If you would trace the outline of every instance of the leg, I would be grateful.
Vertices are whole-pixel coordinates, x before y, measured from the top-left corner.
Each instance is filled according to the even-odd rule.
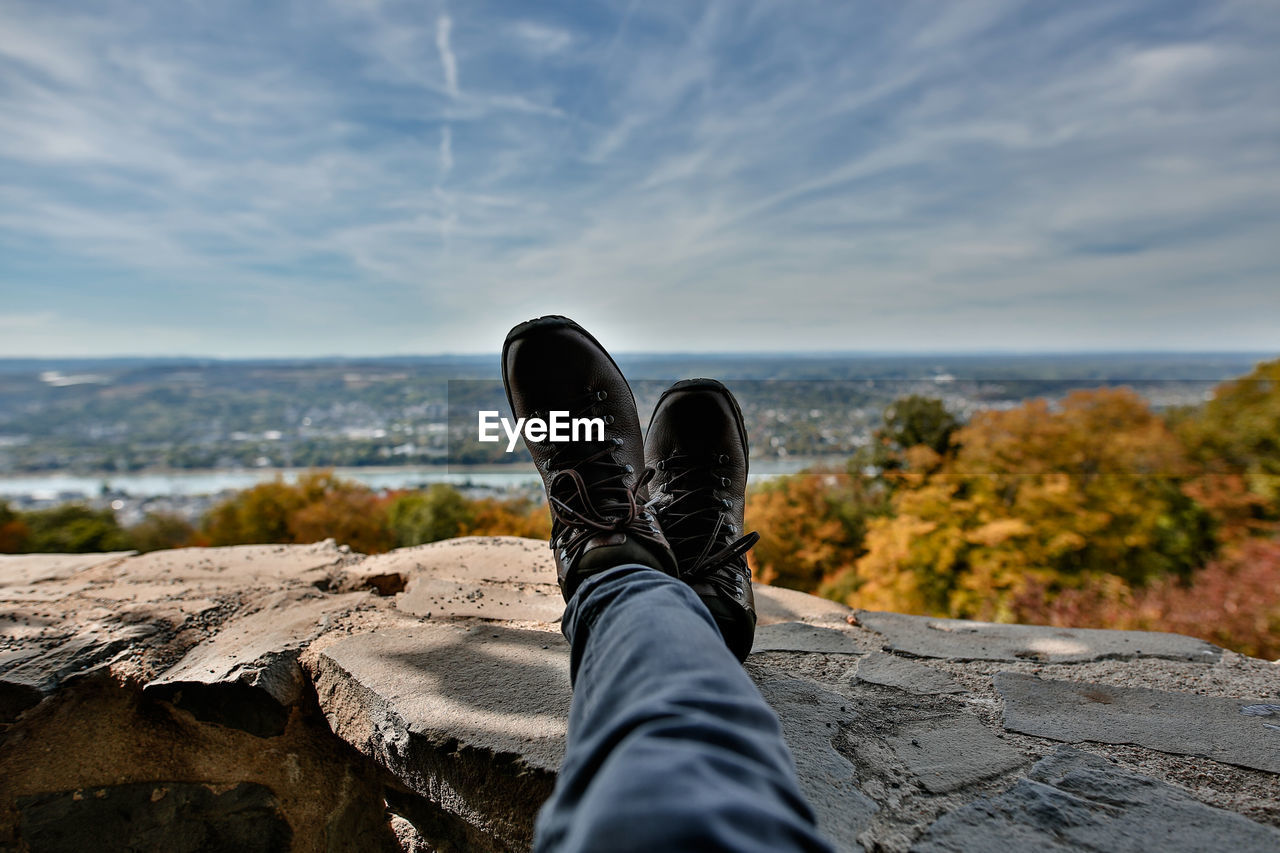
[[[567,318],[552,316],[521,323],[508,334],[501,359],[508,400],[517,418],[560,411],[602,419],[605,434],[564,441],[525,441],[545,484],[552,520],[551,545],[567,607],[562,627],[572,646],[571,669],[575,685],[566,756],[555,791],[539,817],[534,847],[542,850],[749,851],[829,850],[815,832],[813,815],[801,795],[777,719],[735,660],[749,653],[755,621],[745,554],[756,537],[740,534],[747,473],[746,433],[738,407],[724,386],[705,380],[678,384],[663,397],[651,426],[653,465],[648,467],[633,395],[615,362],[591,335]],[[678,555],[662,532],[669,523],[682,546]],[[651,497],[646,487],[659,471],[664,477]]]
[[[793,764],[775,715],[727,648],[712,617],[695,592],[678,580],[643,566],[627,564],[586,578],[568,605],[563,626],[572,647],[573,701],[569,724],[569,747],[554,793],[538,818],[536,850],[738,851],[830,850],[816,833],[813,814],[799,791]]]

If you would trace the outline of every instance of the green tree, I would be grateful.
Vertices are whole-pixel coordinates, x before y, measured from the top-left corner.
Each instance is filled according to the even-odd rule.
[[[1280,506],[1280,359],[1260,364],[1250,375],[1217,386],[1210,401],[1201,407],[1176,419],[1175,427],[1188,446],[1192,455],[1211,475],[1242,475],[1250,490],[1271,504],[1273,511]]]
[[[286,543],[295,541],[289,526],[290,516],[309,502],[301,489],[277,479],[242,491],[212,508],[206,515],[202,523],[202,531],[211,546],[269,543]]]
[[[921,445],[928,447],[939,455],[945,455],[950,447],[952,437],[961,424],[945,407],[940,399],[911,395],[897,400],[885,409],[883,415],[883,426],[879,431],[879,437],[891,448],[902,451]]]
[[[460,536],[472,522],[474,514],[473,506],[452,486],[445,484],[433,484],[424,491],[404,493],[393,498],[388,507],[388,521],[396,546],[410,546]]]
[[[184,547],[193,544],[196,534],[194,526],[181,516],[167,512],[147,513],[141,521],[126,529],[136,551],[146,552]]]
[[[24,513],[23,517],[28,533],[22,549],[27,552],[54,553],[79,553],[124,550],[133,548],[129,535],[120,526],[111,509],[95,510],[82,504],[65,504],[53,508]]]

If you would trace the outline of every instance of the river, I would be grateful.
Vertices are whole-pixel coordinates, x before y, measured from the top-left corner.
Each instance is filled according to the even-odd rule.
[[[93,497],[104,490],[137,497],[210,495],[229,490],[238,490],[280,477],[290,482],[306,470],[264,468],[241,470],[213,470],[81,475],[66,473],[0,476],[0,497],[24,497],[43,500],[80,496]],[[417,488],[434,483],[483,486],[500,489],[538,483],[538,475],[531,465],[455,466],[444,467],[367,467],[334,469],[337,476],[358,481],[375,489]],[[841,465],[841,459],[787,458],[752,461],[750,480],[754,482],[796,472],[820,463]]]

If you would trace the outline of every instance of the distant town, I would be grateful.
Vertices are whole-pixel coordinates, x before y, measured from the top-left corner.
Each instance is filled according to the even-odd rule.
[[[25,510],[76,500],[113,508],[124,524],[160,510],[196,519],[222,494],[282,472],[333,467],[381,489],[412,488],[444,480],[476,494],[537,493],[526,453],[506,454],[499,445],[474,442],[479,407],[506,408],[493,357],[424,357],[349,360],[231,361],[180,359],[0,360],[0,499]],[[939,398],[961,421],[982,409],[1010,407],[1031,396],[1057,399],[1077,388],[1127,384],[1160,409],[1200,403],[1218,381],[1248,372],[1265,354],[1137,354],[1065,355],[657,355],[622,358],[644,420],[663,389],[675,378],[708,375],[724,379],[739,397],[749,427],[754,469],[765,476],[824,462],[839,464],[867,442],[893,400],[912,394]]]

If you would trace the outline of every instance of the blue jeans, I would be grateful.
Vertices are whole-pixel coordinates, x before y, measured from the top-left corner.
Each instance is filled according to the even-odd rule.
[[[553,793],[537,817],[535,851],[830,851],[817,833],[813,813],[802,796],[777,717],[723,642],[709,612],[689,586],[651,568],[626,564],[587,578],[568,604],[561,627],[571,646],[571,673],[574,689],[569,721],[567,752]]]

